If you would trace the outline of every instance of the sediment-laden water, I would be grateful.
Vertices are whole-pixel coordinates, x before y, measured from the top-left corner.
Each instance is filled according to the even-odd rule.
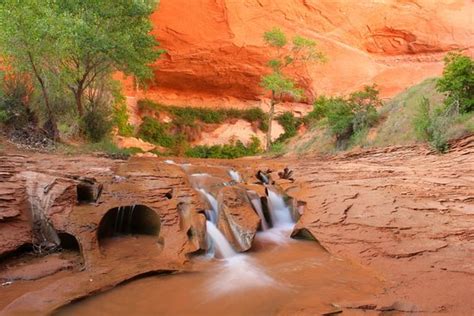
[[[156,276],[134,281],[97,296],[89,298],[61,309],[58,315],[203,315],[265,315],[279,313],[290,315],[300,312],[316,314],[338,309],[331,303],[336,302],[357,300],[373,292],[379,282],[366,270],[330,255],[314,242],[288,239],[288,231],[268,231],[257,236],[254,249],[250,253],[236,255],[222,260],[197,259],[196,272],[163,276]]]

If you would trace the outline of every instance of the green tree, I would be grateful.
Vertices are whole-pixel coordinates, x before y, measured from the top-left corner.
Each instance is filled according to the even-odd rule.
[[[266,150],[270,150],[272,142],[271,137],[272,130],[271,125],[274,115],[275,105],[281,102],[285,96],[290,96],[296,99],[302,99],[304,92],[302,89],[297,87],[296,80],[289,75],[285,74],[285,70],[292,65],[303,64],[314,61],[324,61],[324,55],[316,49],[316,45],[315,41],[299,36],[295,36],[290,44],[285,33],[278,28],[274,28],[264,34],[264,40],[266,44],[275,49],[275,56],[268,61],[267,65],[270,69],[270,73],[263,76],[261,82],[261,86],[266,90],[271,92],[271,99],[270,108],[268,116],[268,124]]]
[[[354,92],[345,97],[327,97],[321,96],[315,101],[313,111],[309,113],[305,119],[306,123],[313,124],[326,117],[328,127],[330,131],[336,138],[337,146],[342,147],[346,146],[348,140],[356,134],[360,133],[376,124],[378,120],[378,115],[377,108],[382,106],[382,101],[379,97],[379,92],[376,85],[366,86],[361,90]]]
[[[51,105],[47,79],[49,70],[56,65],[55,61],[64,53],[62,38],[64,30],[64,21],[57,16],[57,1],[51,0],[31,0],[27,1],[15,0],[3,0],[0,4],[0,57],[10,72],[15,72],[15,76],[31,75],[38,85],[42,95],[44,105],[48,119],[48,124],[52,130],[52,137],[57,139],[56,119]]]
[[[446,106],[457,109],[460,113],[464,113],[474,111],[474,60],[468,56],[456,53],[450,53],[444,58],[445,64],[442,78],[438,80],[437,86],[437,90],[447,95],[445,102]]]
[[[66,73],[67,86],[73,94],[76,102],[79,115],[84,116],[84,92],[92,86],[95,80],[105,78],[115,71],[120,71],[134,76],[141,81],[152,78],[153,73],[149,65],[156,61],[164,51],[157,48],[159,44],[151,34],[152,26],[150,16],[158,5],[156,0],[120,0],[116,1],[104,0],[58,0],[59,15],[67,17],[67,24],[68,32],[64,41],[67,45],[67,53],[61,60],[62,71]]]
[[[96,89],[101,86],[98,82],[109,80],[112,73],[118,70],[134,76],[141,81],[152,77],[152,72],[149,66],[164,52],[158,48],[158,43],[150,33],[152,26],[149,17],[156,7],[157,0],[119,0],[115,1],[103,0],[1,0],[0,5],[0,39],[1,59],[11,68],[22,74],[30,74],[36,81],[42,93],[43,101],[49,120],[56,126],[55,114],[51,104],[50,87],[53,82],[59,82],[73,94],[80,119],[86,114],[84,103],[87,99],[85,95],[86,91]]]

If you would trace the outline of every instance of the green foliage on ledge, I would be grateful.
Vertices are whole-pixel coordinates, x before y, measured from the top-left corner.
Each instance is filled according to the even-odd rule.
[[[265,131],[268,129],[267,116],[261,109],[256,107],[244,110],[232,108],[224,108],[214,109],[199,107],[182,107],[159,104],[149,100],[145,99],[138,101],[138,107],[141,113],[168,113],[172,118],[172,124],[178,126],[194,126],[199,123],[212,124],[221,124],[230,119],[241,119],[253,123],[257,123],[260,130]]]
[[[187,157],[200,158],[210,158],[231,159],[238,158],[246,156],[252,156],[261,153],[261,142],[257,137],[253,137],[249,144],[245,145],[240,141],[233,143],[223,145],[205,146],[206,145],[197,146],[188,149],[185,154]]]
[[[303,123],[303,119],[295,117],[293,113],[288,111],[276,117],[276,119],[281,126],[283,127],[284,131],[284,132],[277,140],[277,142],[284,142],[284,141],[297,135],[298,129],[301,125]]]

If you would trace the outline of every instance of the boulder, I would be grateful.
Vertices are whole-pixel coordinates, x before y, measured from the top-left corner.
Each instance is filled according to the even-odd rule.
[[[245,189],[234,186],[228,186],[230,187],[225,187],[220,190],[217,198],[219,207],[219,213],[217,221],[217,226],[231,244],[236,251],[241,252],[251,249],[252,243],[260,223],[260,219],[254,210],[248,197]]]

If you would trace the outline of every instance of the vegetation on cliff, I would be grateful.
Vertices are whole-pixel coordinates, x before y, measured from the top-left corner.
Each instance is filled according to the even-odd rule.
[[[433,148],[439,152],[446,152],[449,148],[449,140],[463,135],[464,133],[473,132],[474,100],[474,61],[470,58],[463,55],[451,53],[445,57],[445,68],[442,76],[436,83],[436,91],[445,95],[444,103],[431,105],[430,100],[425,96],[420,100],[416,114],[413,120],[413,124],[417,137],[422,140],[427,141]],[[455,126],[461,124],[464,128],[456,130]],[[461,135],[452,134],[461,132]]]
[[[230,120],[241,119],[251,123],[264,132],[267,128],[266,115],[260,108],[251,108],[242,110],[238,109],[216,109],[172,106],[159,104],[149,100],[140,100],[138,103],[139,112],[144,116],[143,121],[139,127],[137,136],[151,143],[158,145],[167,149],[167,152],[162,152],[158,154],[182,155],[199,158],[236,158],[244,156],[254,155],[261,152],[261,144],[257,137],[253,137],[249,144],[245,144],[238,140],[232,141],[228,144],[210,146],[200,145],[192,147],[191,143],[199,139],[202,132],[206,127],[211,125],[222,124]]]
[[[172,117],[172,121],[175,126],[189,126],[193,127],[201,123],[212,124],[221,124],[228,120],[235,119],[241,119],[255,124],[260,130],[265,131],[268,129],[267,116],[260,108],[237,109],[233,108],[220,108],[214,109],[199,107],[182,107],[159,104],[150,100],[140,100],[138,103],[139,112],[156,115],[163,114],[168,115]]]
[[[312,112],[304,119],[309,128],[309,132],[290,142],[282,151],[294,151],[301,154],[309,152],[332,152],[347,148],[414,144],[421,141],[426,142],[435,150],[442,153],[448,150],[450,141],[474,133],[474,113],[472,106],[474,100],[473,89],[474,75],[472,58],[458,54],[449,54],[445,60],[445,69],[441,78],[432,78],[410,88],[382,105],[374,88],[369,87],[346,98],[332,98],[323,96],[317,99]],[[354,102],[362,102],[357,106],[350,106]],[[362,103],[369,106],[361,108]],[[345,141],[341,142],[341,136]]]
[[[107,151],[117,151],[110,144],[111,131],[123,136],[136,136],[157,146],[153,152],[160,155],[185,155],[194,157],[231,158],[260,153],[260,143],[255,137],[246,144],[234,139],[228,144],[212,146],[192,146],[200,141],[204,132],[214,131],[221,124],[243,119],[255,133],[267,132],[266,149],[281,153],[286,147],[303,153],[317,146],[319,151],[340,150],[360,146],[378,146],[424,141],[440,152],[447,151],[451,139],[473,132],[474,92],[473,58],[453,52],[446,56],[443,77],[425,82],[382,105],[376,86],[370,86],[345,96],[336,97],[320,95],[316,100],[312,111],[306,117],[296,117],[290,110],[275,117],[275,105],[281,102],[302,99],[305,93],[300,87],[299,77],[309,62],[324,62],[325,56],[317,50],[315,41],[297,35],[290,41],[282,30],[276,28],[264,33],[263,40],[269,48],[268,73],[261,77],[260,85],[269,93],[270,109],[268,113],[257,107],[244,110],[220,108],[215,109],[171,106],[144,100],[137,102],[142,121],[139,127],[130,125],[126,100],[121,94],[121,86],[111,77],[117,70],[134,77],[134,84],[140,85],[153,76],[150,66],[163,52],[150,32],[152,28],[150,17],[157,2],[152,0],[114,3],[101,0],[76,1],[36,0],[23,3],[16,0],[5,0],[0,3],[0,42],[2,66],[0,85],[0,124],[14,142],[26,137],[30,143],[50,145],[62,138],[91,147],[103,148]],[[275,119],[283,128],[285,132],[272,144],[272,123]],[[311,131],[295,140],[300,131],[305,129]],[[93,146],[88,146],[87,142],[97,143]],[[132,148],[130,153],[139,151]]]

